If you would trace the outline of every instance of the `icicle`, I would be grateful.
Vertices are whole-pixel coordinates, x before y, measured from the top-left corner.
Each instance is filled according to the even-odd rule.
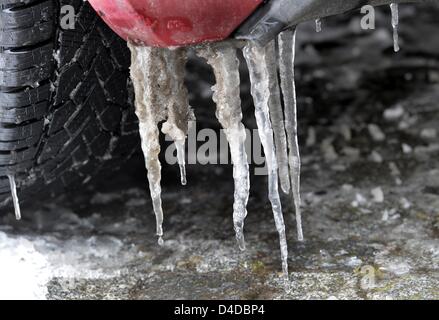
[[[17,220],[21,220],[21,213],[17,191],[15,179],[16,178],[12,175],[8,175],[9,182],[10,184],[11,194],[12,196],[15,213],[16,218]]]
[[[320,18],[319,18],[315,20],[316,32],[319,33],[322,31],[322,22]]]
[[[273,132],[269,116],[269,98],[270,94],[269,75],[265,57],[265,49],[254,43],[249,42],[244,49],[244,56],[247,62],[249,68],[251,84],[251,89],[255,106],[255,114],[258,126],[260,138],[263,146],[266,157],[268,172],[269,196],[279,237],[283,270],[286,277],[288,277],[288,253],[284,221],[281,203],[278,190],[278,180],[277,165],[275,149],[273,138]]]
[[[287,143],[285,129],[285,124],[282,107],[278,77],[277,68],[276,43],[277,42],[273,41],[267,45],[265,59],[268,70],[270,95],[269,98],[269,106],[271,121],[274,133],[275,146],[276,150],[276,155],[278,163],[280,180],[282,189],[285,193],[289,193],[290,189],[288,162],[288,156]]]
[[[149,186],[152,199],[154,212],[156,216],[156,224],[157,234],[159,238],[158,243],[163,245],[163,231],[162,227],[163,221],[163,216],[161,196],[161,165],[159,159],[160,148],[158,123],[166,118],[167,114],[166,108],[168,99],[170,95],[170,87],[169,78],[165,72],[166,68],[163,49],[139,46],[129,44],[132,55],[131,75],[133,82],[135,93],[136,114],[139,119],[139,129],[146,166],[148,173]]]
[[[182,185],[187,185],[185,163],[185,143],[188,132],[188,124],[190,112],[190,108],[188,98],[188,93],[184,83],[185,69],[187,58],[186,50],[181,48],[180,49],[170,50],[164,50],[164,54],[167,70],[169,77],[171,93],[170,93],[168,101],[168,115],[167,113],[168,120],[162,125],[162,132],[169,135],[174,141],[177,151],[177,157],[180,169],[181,181]]]
[[[391,9],[392,21],[393,34],[394,50],[395,52],[399,52],[400,51],[399,40],[398,28],[399,24],[399,8],[397,3],[392,3],[390,6]]]
[[[187,180],[185,162],[185,143],[184,141],[176,140],[175,143],[176,148],[177,152],[177,158],[179,165],[180,171],[181,183],[183,186],[187,185]]]
[[[301,218],[300,179],[300,168],[301,170],[300,156],[297,133],[297,106],[295,86],[294,73],[295,47],[295,41],[296,29],[290,29],[279,34],[279,57],[281,84],[285,105],[285,112],[286,128],[289,151],[289,158],[291,182],[293,193],[296,216],[297,230],[299,242],[303,240],[303,235]]]
[[[250,183],[249,170],[245,148],[246,132],[242,120],[240,93],[239,61],[236,54],[236,48],[229,44],[208,45],[197,52],[201,57],[205,58],[212,67],[214,71],[217,83],[213,88],[214,92],[213,99],[217,105],[216,116],[223,127],[230,147],[233,166],[233,173],[235,185],[234,198],[234,227],[238,244],[241,250],[245,250],[245,241],[243,232],[244,222],[247,215],[247,210],[246,208],[249,196]]]

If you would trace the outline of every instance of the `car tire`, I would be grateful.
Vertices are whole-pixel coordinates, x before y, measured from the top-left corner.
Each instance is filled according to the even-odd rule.
[[[0,202],[8,204],[11,195],[8,175],[15,176],[20,202],[53,194],[58,194],[64,190],[86,183],[99,173],[115,169],[137,149],[139,142],[137,120],[134,113],[129,80],[130,55],[125,42],[109,29],[94,12],[86,1],[78,0],[0,0]],[[61,29],[61,8],[68,5],[74,8],[76,18],[73,29]]]

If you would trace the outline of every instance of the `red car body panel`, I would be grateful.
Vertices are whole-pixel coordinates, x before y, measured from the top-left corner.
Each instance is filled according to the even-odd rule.
[[[182,46],[227,39],[239,25],[261,4],[264,0],[89,0],[92,6],[108,25],[119,35],[126,40],[149,46],[164,47]]]

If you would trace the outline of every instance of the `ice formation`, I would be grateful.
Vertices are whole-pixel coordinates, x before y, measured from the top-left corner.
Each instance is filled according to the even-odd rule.
[[[18,196],[17,193],[17,189],[15,179],[15,177],[11,175],[8,175],[13,203],[15,212],[15,215],[17,220],[21,220],[21,213]]]
[[[242,120],[240,93],[239,61],[236,54],[236,48],[231,44],[219,44],[206,46],[198,50],[198,54],[202,57],[206,59],[213,68],[216,80],[216,85],[212,88],[214,92],[213,99],[217,106],[216,116],[223,128],[230,147],[233,166],[233,174],[235,186],[234,197],[234,210],[233,215],[234,223],[234,227],[238,244],[241,250],[245,250],[245,244],[243,231],[244,221],[247,215],[247,204],[249,196],[250,185],[249,168],[245,147],[246,133]]]
[[[291,180],[291,185],[294,201],[296,217],[298,239],[302,242],[303,236],[301,216],[300,177],[301,164],[297,132],[297,104],[294,75],[295,47],[295,43],[296,29],[290,29],[281,33],[278,38],[279,44],[279,58],[281,85],[285,105],[284,108],[287,137],[288,141],[290,174]]]
[[[258,127],[260,139],[265,153],[268,171],[269,199],[271,203],[276,226],[279,236],[283,270],[285,275],[288,275],[288,261],[287,263],[288,254],[284,220],[282,211],[282,207],[278,190],[278,172],[275,147],[274,143],[272,126],[270,121],[269,108],[270,86],[268,66],[266,62],[266,52],[265,48],[261,47],[254,43],[248,43],[244,49],[244,56],[247,62],[249,70],[251,83],[251,90],[255,107],[255,115]]]
[[[149,184],[157,226],[157,234],[159,238],[159,244],[163,244],[163,214],[161,196],[161,165],[159,159],[160,148],[158,123],[168,120],[163,126],[163,130],[168,133],[175,140],[179,156],[180,166],[184,167],[184,147],[189,113],[189,106],[187,102],[187,93],[182,82],[184,71],[185,52],[181,49],[175,51],[129,44],[132,54],[131,77],[134,82],[136,113],[139,119],[139,128],[148,176]],[[182,169],[182,182],[185,182],[185,173]]]
[[[276,50],[276,42],[273,41],[267,45],[266,50],[265,58],[268,69],[269,83],[269,87],[270,91],[269,100],[270,117],[274,133],[274,137],[276,150],[276,155],[278,163],[280,180],[282,190],[286,193],[289,193],[290,189],[290,182],[288,162],[288,158],[287,139],[285,129],[285,124],[281,100],[278,77],[277,59]]]
[[[397,3],[393,3],[390,5],[392,18],[393,37],[394,47],[394,51],[397,52],[400,50],[399,41],[398,27],[399,25],[399,7]]]
[[[272,207],[276,228],[279,234],[283,273],[288,276],[288,253],[285,226],[278,184],[286,194],[292,191],[296,214],[298,238],[303,240],[300,206],[300,158],[297,134],[297,117],[294,72],[294,52],[295,30],[288,30],[279,35],[279,58],[277,55],[276,40],[263,47],[248,41],[242,50],[250,72],[251,88],[259,134],[264,150],[268,171],[268,194]],[[161,196],[161,165],[159,159],[160,148],[159,139],[159,124],[163,121],[162,132],[169,135],[175,143],[181,172],[181,183],[186,184],[185,161],[185,143],[188,131],[188,122],[191,117],[187,91],[184,85],[185,64],[187,57],[186,49],[171,50],[139,46],[130,43],[132,55],[131,77],[133,81],[136,98],[136,113],[139,119],[139,127],[152,200],[157,223],[157,232],[159,243],[163,244],[163,214]],[[245,146],[246,132],[242,119],[240,87],[239,60],[237,56],[237,44],[232,42],[204,44],[196,48],[198,55],[206,59],[213,69],[216,79],[213,98],[217,106],[216,116],[223,128],[230,147],[233,166],[233,175],[235,184],[233,213],[234,227],[238,244],[241,250],[245,250],[244,223],[247,213],[250,185],[249,168]],[[283,97],[284,107],[282,106],[281,89]],[[279,72],[281,81],[279,86]]]
[[[175,144],[177,152],[177,157],[180,168],[182,186],[187,184],[185,165],[185,143],[188,132],[188,123],[190,115],[190,109],[188,99],[188,93],[184,84],[185,68],[187,57],[185,49],[177,49],[175,50],[163,50],[163,52],[167,69],[167,75],[174,75],[169,77],[170,85],[167,120],[162,127],[162,132],[169,135],[173,140]]]

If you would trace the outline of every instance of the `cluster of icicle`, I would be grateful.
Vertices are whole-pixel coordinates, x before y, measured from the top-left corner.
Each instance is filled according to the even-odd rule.
[[[162,227],[163,221],[163,215],[161,195],[161,165],[159,159],[160,148],[158,124],[163,121],[162,132],[173,138],[177,151],[177,157],[181,171],[181,184],[186,185],[185,158],[185,143],[188,131],[188,124],[192,113],[188,101],[188,93],[184,84],[185,66],[187,58],[185,49],[170,50],[129,44],[132,54],[131,77],[134,86],[135,94],[136,114],[139,119],[139,130],[141,138],[141,143],[148,175],[149,186],[154,210],[156,216],[157,232],[159,239],[159,245],[163,244],[163,231]]]
[[[303,240],[301,216],[300,181],[300,171],[301,167],[297,129],[297,106],[294,73],[295,47],[295,27],[281,33],[277,38],[264,47],[252,42],[247,42],[243,48],[243,53],[248,66],[258,128],[266,159],[268,171],[268,196],[271,203],[276,227],[279,237],[283,273],[288,278],[288,252],[284,219],[278,185],[287,194],[291,192],[295,210],[298,239]],[[187,58],[187,50],[183,48],[165,49],[129,44],[132,54],[131,76],[135,90],[136,102],[136,113],[139,119],[139,126],[154,211],[156,216],[159,244],[163,245],[163,214],[161,198],[161,165],[159,159],[160,148],[159,137],[159,123],[163,122],[162,132],[172,138],[176,146],[182,184],[186,185],[185,156],[185,143],[188,132],[188,121],[194,117],[188,99],[188,93],[184,85],[185,65]],[[206,60],[213,69],[216,79],[213,98],[217,106],[216,116],[223,128],[230,147],[233,166],[233,175],[235,184],[233,213],[234,227],[239,248],[245,251],[244,223],[247,213],[250,185],[249,168],[245,148],[246,132],[242,120],[240,93],[239,61],[237,55],[238,45],[232,41],[205,45],[195,48],[197,54]],[[398,52],[398,4],[391,4],[392,24],[394,32],[394,49]],[[316,31],[321,32],[321,21],[316,19]]]
[[[291,190],[296,216],[298,238],[301,242],[303,238],[300,205],[300,157],[297,133],[297,109],[294,74],[295,46],[295,27],[283,32],[264,48],[250,41],[244,46],[243,51],[250,73],[252,95],[254,100],[255,112],[260,138],[265,152],[268,171],[268,193],[279,237],[283,271],[288,277],[287,258],[288,254],[284,219],[278,187],[279,182],[284,193],[289,194]],[[159,244],[163,245],[163,214],[161,196],[161,165],[159,159],[160,148],[159,137],[159,123],[165,121],[162,125],[162,132],[169,135],[175,143],[181,176],[181,183],[186,186],[185,147],[189,121],[194,118],[188,99],[188,94],[184,81],[187,52],[186,48],[168,49],[140,46],[128,43],[132,54],[131,76],[135,91],[136,113],[139,119],[139,128],[148,176],[149,186],[156,218],[156,226]],[[234,227],[238,244],[241,250],[245,250],[244,223],[247,213],[250,185],[249,169],[245,148],[246,132],[242,120],[240,93],[239,61],[237,57],[237,46],[232,41],[205,45],[196,49],[198,55],[206,59],[213,69],[216,79],[213,98],[217,106],[216,115],[225,132],[230,148],[234,170],[233,175],[235,184],[233,213]],[[400,50],[398,39],[398,27],[399,21],[398,4],[392,2],[391,7],[394,47],[395,53]],[[8,175],[17,220],[21,220],[21,214],[14,175]],[[322,27],[321,19],[316,19],[316,32],[321,32]],[[280,91],[282,91],[284,105],[282,106]],[[280,75],[280,88],[278,78],[278,70]]]
[[[288,276],[286,232],[278,184],[287,195],[291,191],[295,206],[299,241],[303,239],[300,206],[300,160],[297,136],[297,119],[294,74],[294,64],[295,28],[282,33],[277,40],[263,47],[248,41],[242,50],[248,65],[252,86],[251,90],[255,106],[255,112],[260,138],[265,152],[268,170],[268,193],[280,242],[283,271]],[[177,156],[181,170],[181,182],[186,184],[185,163],[185,142],[188,131],[188,122],[193,116],[188,100],[188,94],[184,84],[184,74],[187,49],[163,49],[129,44],[132,54],[131,76],[135,90],[136,102],[136,113],[139,119],[139,125],[153,206],[156,217],[159,244],[163,244],[163,213],[161,199],[161,165],[159,159],[160,148],[159,137],[159,123],[165,121],[162,127],[162,132],[169,135],[175,143],[177,150]],[[223,43],[207,44],[196,48],[197,54],[205,59],[213,69],[216,79],[213,98],[217,106],[216,115],[225,132],[231,151],[235,187],[233,213],[234,227],[238,244],[241,250],[245,250],[244,221],[247,215],[247,203],[249,198],[250,182],[249,166],[245,149],[246,131],[242,121],[240,90],[239,60],[237,54],[238,46],[232,42]],[[283,98],[285,103],[282,107],[278,75],[278,60]]]

